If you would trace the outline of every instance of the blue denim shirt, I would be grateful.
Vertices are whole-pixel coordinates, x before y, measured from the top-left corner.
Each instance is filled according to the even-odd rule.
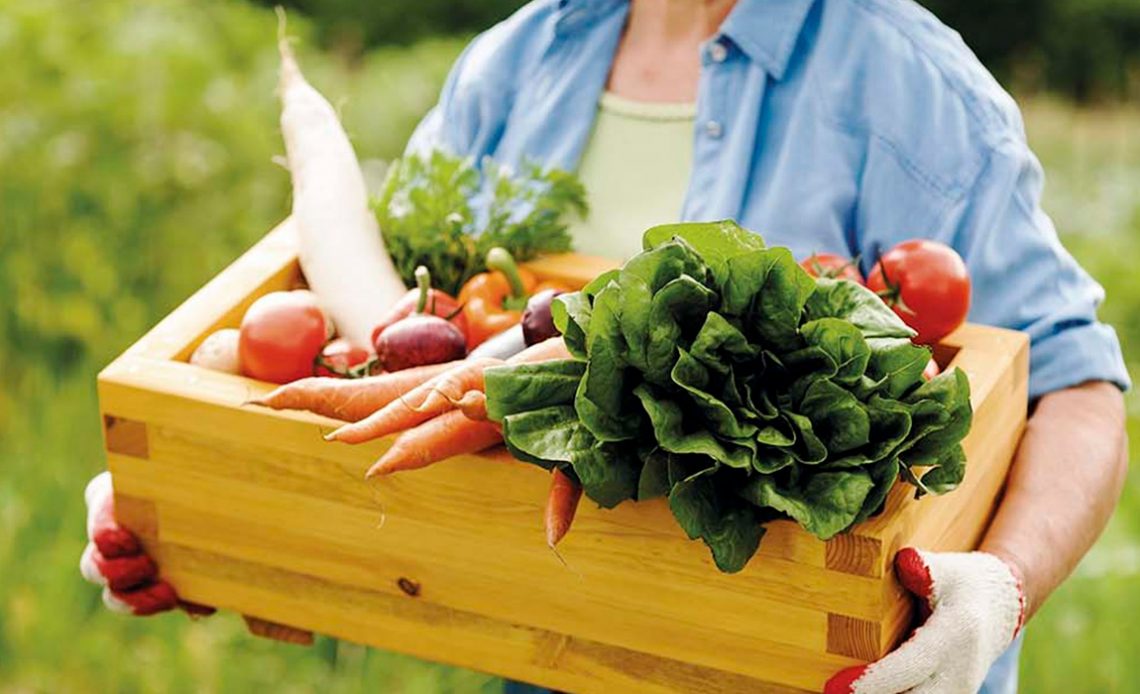
[[[880,253],[900,241],[922,235],[957,248],[970,269],[974,291],[970,320],[1026,331],[1031,337],[1031,397],[1096,378],[1129,385],[1115,332],[1095,317],[1104,292],[1065,251],[1040,203],[1044,174],[1028,146],[1017,106],[986,71],[958,36],[910,0],[740,0],[715,36],[702,45],[693,164],[687,196],[677,216],[683,220],[733,219],[802,257],[818,250],[861,256],[865,272]],[[452,69],[437,107],[424,119],[408,146],[411,151],[436,146],[479,158],[488,155],[508,165],[527,158],[574,170],[588,138],[628,12],[625,0],[536,0],[474,40]]]

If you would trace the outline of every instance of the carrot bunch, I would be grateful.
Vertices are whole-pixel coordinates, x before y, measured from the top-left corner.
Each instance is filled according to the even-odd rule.
[[[401,432],[392,445],[365,473],[368,478],[425,467],[454,456],[478,452],[502,442],[501,426],[487,419],[483,373],[488,367],[506,363],[533,363],[569,357],[561,338],[553,338],[530,347],[506,361],[487,357],[414,368],[356,380],[320,377],[306,378],[280,387],[250,403],[278,409],[302,409],[349,422],[325,436],[328,441],[358,444]],[[554,469],[545,515],[546,539],[553,549],[570,527],[582,491],[577,481]]]

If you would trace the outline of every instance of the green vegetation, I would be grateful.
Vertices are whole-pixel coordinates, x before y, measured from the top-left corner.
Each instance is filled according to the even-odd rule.
[[[78,12],[73,1],[0,0],[0,242],[0,629],[0,691],[328,691],[470,692],[499,690],[494,678],[326,640],[309,650],[252,639],[232,614],[193,623],[179,615],[133,621],[108,614],[75,569],[83,542],[82,488],[102,464],[93,380],[98,369],[288,212],[288,177],[271,162],[282,150],[276,123],[274,17],[268,9],[232,3],[161,0],[147,4],[91,0]],[[1048,206],[1077,256],[1109,289],[1103,316],[1118,327],[1133,368],[1140,364],[1140,275],[1134,267],[1140,240],[1140,110],[1079,111],[1062,102],[1031,101],[1026,114],[1029,133],[1050,174]],[[1133,475],[1110,529],[1078,571],[1030,625],[1023,671],[1025,692],[1137,692],[1140,682],[1131,654],[1140,638],[1140,477]],[[369,51],[350,67],[334,58],[302,51],[306,71],[341,110],[363,156],[387,159],[399,153],[417,118],[428,108],[462,40],[432,40],[401,48]],[[1129,396],[1134,457],[1140,458],[1140,399]],[[308,38],[311,27],[294,19],[290,32]]]
[[[390,255],[405,284],[414,285],[414,270],[422,264],[432,269],[432,286],[454,296],[473,275],[486,270],[486,255],[493,247],[503,247],[519,262],[529,260],[543,253],[567,252],[572,246],[567,227],[573,218],[587,214],[586,192],[576,175],[559,169],[546,169],[531,161],[516,171],[487,159],[479,164],[493,193],[483,215],[478,215],[469,203],[479,190],[480,172],[470,158],[458,158],[435,149],[430,155],[413,155],[394,160],[373,205]]]

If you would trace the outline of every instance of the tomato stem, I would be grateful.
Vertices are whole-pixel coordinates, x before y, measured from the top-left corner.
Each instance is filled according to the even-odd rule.
[[[915,315],[915,313],[904,301],[902,297],[902,290],[901,285],[891,280],[887,273],[886,264],[882,263],[880,258],[879,266],[886,289],[877,293],[884,301],[887,305],[908,315]]]

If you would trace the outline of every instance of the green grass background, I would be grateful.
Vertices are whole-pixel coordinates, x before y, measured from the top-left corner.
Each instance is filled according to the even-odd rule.
[[[103,611],[97,591],[82,582],[75,567],[83,544],[82,486],[102,465],[94,381],[97,370],[287,213],[288,180],[272,158],[281,153],[275,97],[274,16],[265,8],[220,1],[89,2],[0,0],[0,383],[0,692],[365,691],[434,692],[499,691],[498,679],[325,639],[309,650],[253,639],[232,614],[194,623],[177,614],[146,620],[118,618]],[[1140,110],[1125,105],[1082,110],[1044,97],[1022,98],[1030,137],[1050,176],[1045,202],[1071,249],[1109,291],[1102,316],[1119,329],[1130,364],[1140,359],[1140,197]],[[1140,482],[1132,475],[1113,523],[1091,554],[1030,625],[1022,672],[1026,692],[1140,692],[1135,656],[1140,633]],[[376,49],[350,61],[305,49],[311,28],[298,18],[290,30],[301,37],[301,60],[312,81],[337,105],[362,157],[384,159],[396,155],[420,115],[429,107],[462,39],[434,39],[398,49]],[[1140,442],[1140,401],[1129,395],[1130,431]]]

